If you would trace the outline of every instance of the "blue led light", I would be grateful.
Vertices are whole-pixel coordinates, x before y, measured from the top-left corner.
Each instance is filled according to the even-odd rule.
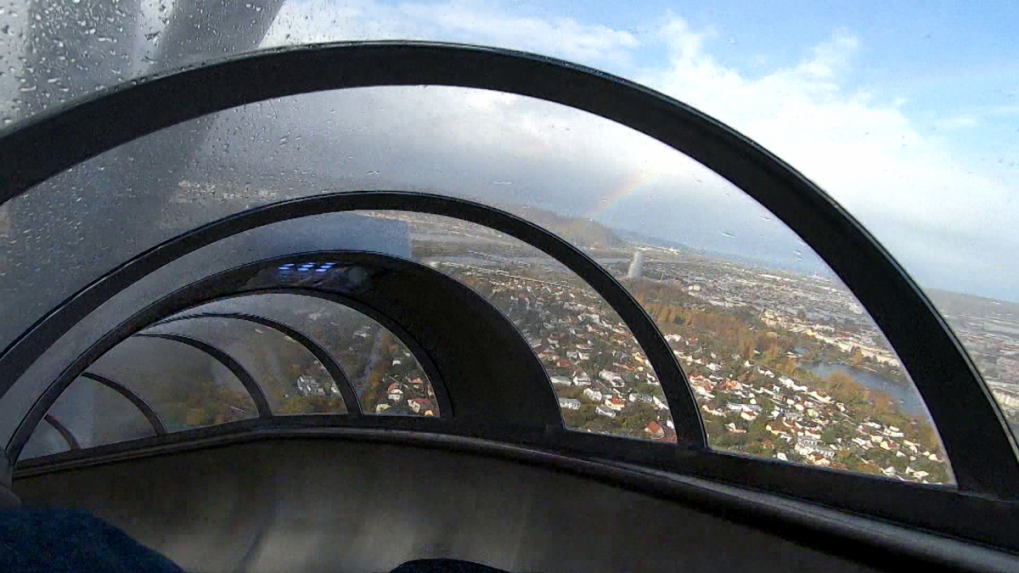
[[[281,270],[284,269],[292,268],[294,265],[294,263],[288,263],[279,267]]]
[[[315,272],[322,273],[326,272],[330,269],[326,268],[320,268],[315,270]]]

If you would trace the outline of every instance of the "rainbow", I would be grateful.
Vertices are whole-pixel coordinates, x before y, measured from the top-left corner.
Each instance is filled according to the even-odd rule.
[[[601,199],[595,207],[584,216],[589,219],[595,219],[641,189],[659,179],[660,173],[656,170],[651,170],[644,169],[635,172],[625,178],[619,187],[610,192],[605,198]]]

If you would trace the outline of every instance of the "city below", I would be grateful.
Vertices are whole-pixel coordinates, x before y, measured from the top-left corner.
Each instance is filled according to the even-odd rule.
[[[712,447],[743,454],[925,483],[951,483],[950,466],[922,400],[882,334],[852,294],[830,274],[805,275],[653,244],[627,242],[596,224],[580,232],[574,220],[562,229],[543,221],[552,231],[571,239],[621,281],[652,317],[670,344],[692,387]],[[388,212],[373,216],[402,220],[412,227],[414,257],[468,284],[494,304],[517,326],[548,370],[568,428],[645,440],[675,441],[674,425],[656,376],[627,327],[599,296],[569,271],[532,247],[479,226],[444,218]],[[1000,302],[997,315],[967,301],[973,298],[952,294],[952,312],[946,315],[985,376],[1011,424],[1019,419],[1019,367],[1019,314],[1008,312],[1015,306]],[[578,236],[602,239],[602,243],[578,241]],[[933,292],[938,305],[947,293]]]
[[[687,378],[711,447],[732,453],[922,483],[952,483],[951,466],[921,397],[886,340],[860,304],[831,272],[804,274],[706,253],[613,230],[589,220],[573,219],[529,207],[500,205],[569,240],[612,273],[653,318]],[[397,211],[357,212],[366,225],[389,229],[380,235],[405,243],[393,253],[430,266],[472,287],[512,322],[546,368],[568,429],[640,440],[676,442],[675,425],[658,377],[625,323],[585,282],[539,250],[485,227],[450,218]],[[439,415],[431,385],[410,354],[391,334],[366,320],[308,312],[310,335],[342,359],[365,411],[387,415]],[[1019,305],[940,291],[929,294],[967,349],[1011,425],[1019,426]],[[331,412],[341,407],[337,394],[317,361],[298,366],[296,359],[279,394],[288,413]],[[174,203],[207,203],[206,185],[184,182]],[[213,412],[194,418],[202,424],[225,415]]]

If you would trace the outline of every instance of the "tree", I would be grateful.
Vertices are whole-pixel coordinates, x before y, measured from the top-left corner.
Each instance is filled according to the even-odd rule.
[[[823,387],[830,396],[837,401],[847,404],[858,404],[864,400],[864,387],[849,374],[844,372],[834,372],[826,377],[823,383]]]
[[[716,435],[712,443],[713,446],[721,449],[740,449],[748,443],[750,439],[746,433],[737,433],[726,431],[722,431],[721,433]]]

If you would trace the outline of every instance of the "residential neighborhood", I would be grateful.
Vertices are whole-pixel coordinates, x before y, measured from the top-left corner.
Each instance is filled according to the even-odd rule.
[[[655,319],[687,376],[712,446],[742,454],[924,483],[950,483],[951,469],[921,399],[879,330],[848,290],[830,276],[805,276],[701,256],[650,251],[644,256],[642,276],[633,276],[632,265],[622,256],[604,264]],[[496,306],[514,323],[548,371],[568,428],[641,440],[677,441],[674,422],[657,377],[628,328],[595,292],[558,264],[517,247],[496,249],[487,243],[494,235],[458,221],[417,220],[419,241],[415,245],[435,268],[468,284]],[[426,240],[441,233],[455,234],[461,242],[437,247]]]

